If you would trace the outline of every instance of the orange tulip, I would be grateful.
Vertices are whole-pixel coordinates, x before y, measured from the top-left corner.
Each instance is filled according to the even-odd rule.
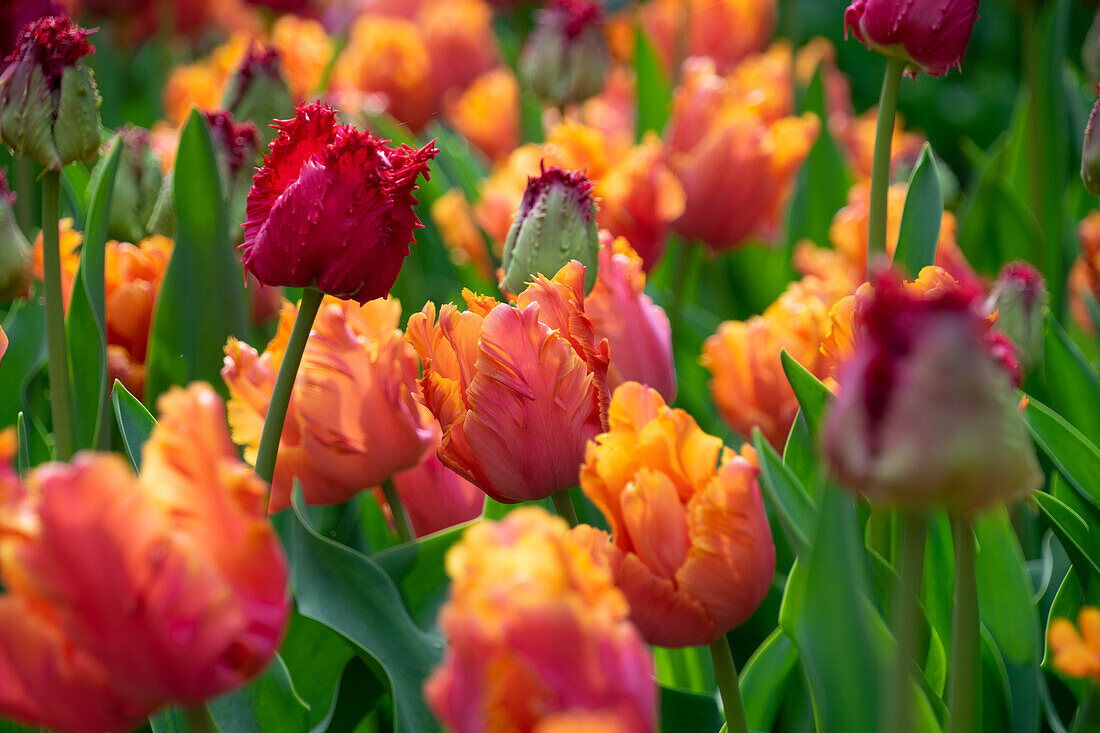
[[[264,668],[278,647],[289,611],[286,559],[277,536],[262,513],[265,488],[238,459],[226,429],[224,406],[209,386],[197,384],[168,392],[157,401],[162,415],[143,451],[143,473],[137,479],[116,455],[81,453],[71,465],[51,464],[35,470],[23,486],[7,469],[0,469],[0,571],[8,593],[0,599],[0,666],[6,682],[0,689],[0,713],[36,725],[81,730],[110,730],[130,727],[164,704],[192,705],[244,685]]]
[[[400,304],[392,298],[373,300],[363,305],[328,297],[323,302],[307,344],[293,392],[280,445],[271,494],[270,512],[277,512],[288,506],[294,478],[299,481],[308,504],[329,504],[342,502],[398,472],[417,466],[438,439],[438,428],[427,409],[417,399],[416,377],[418,369],[415,353],[405,342],[398,327]],[[263,354],[232,338],[228,343],[222,375],[230,389],[229,417],[235,442],[245,446],[245,460],[255,461],[267,407],[297,309],[289,303],[282,311],[279,330]]]
[[[1078,239],[1080,246],[1080,255],[1070,271],[1068,283],[1071,311],[1078,324],[1088,333],[1095,332],[1096,326],[1086,304],[1087,299],[1100,300],[1100,212],[1092,212],[1078,225]]]
[[[446,116],[457,131],[492,160],[504,159],[518,145],[520,136],[519,123],[519,109],[520,89],[514,73],[506,66],[485,73],[475,79],[463,93],[446,105]]]
[[[670,647],[708,645],[749,618],[768,592],[775,568],[775,551],[757,480],[758,469],[751,449],[741,456],[723,447],[721,439],[705,434],[686,411],[668,408],[656,391],[628,382],[616,389],[610,408],[610,429],[589,443],[581,475],[581,488],[609,519],[612,535],[583,525],[573,530],[574,537],[606,565],[631,604],[631,619],[650,643]]]
[[[856,283],[840,273],[826,279],[810,276],[792,284],[763,314],[744,321],[726,321],[705,342],[700,363],[712,373],[711,394],[724,418],[743,437],[750,437],[753,428],[759,428],[768,442],[778,449],[782,449],[799,408],[798,402],[782,368],[780,353],[783,349],[814,375],[823,379],[831,373],[834,363],[820,349],[830,327],[830,310],[839,299],[851,292]]]
[[[603,231],[599,259],[597,282],[585,300],[585,311],[589,314],[597,340],[607,340],[609,346],[608,389],[613,390],[626,381],[639,382],[653,388],[671,403],[675,397],[677,388],[675,368],[673,361],[670,323],[663,309],[655,304],[644,292],[646,279],[641,259],[624,238],[612,239]]]
[[[465,291],[466,313],[449,304],[442,305],[437,322],[434,302],[409,318],[406,337],[415,347],[425,367],[421,387],[426,402],[444,430],[439,456],[446,465],[500,502],[512,503],[541,498],[576,485],[577,467],[583,458],[585,441],[599,433],[606,404],[607,345],[596,343],[583,300],[584,267],[572,260],[551,281],[541,276],[517,298],[516,307]]]
[[[446,727],[456,733],[507,731],[542,733],[573,731],[643,733],[654,730],[656,702],[652,658],[634,627],[627,621],[628,605],[607,571],[572,540],[564,521],[532,506],[514,511],[499,523],[485,522],[472,526],[446,556],[446,568],[452,579],[450,598],[439,616],[448,644],[443,661],[425,683],[424,698]]]
[[[789,116],[789,83],[778,80],[776,59],[785,52],[789,69],[789,51],[780,46],[780,53],[770,53],[744,62],[727,77],[717,75],[713,60],[696,58],[685,64],[684,78],[674,100],[673,114],[666,132],[670,166],[683,184],[687,203],[683,214],[672,227],[684,236],[700,240],[713,249],[730,249],[754,236],[771,237],[795,176],[816,138],[820,123],[814,115]],[[729,170],[742,171],[741,175],[729,176]]]
[[[440,234],[453,262],[459,266],[470,262],[482,276],[491,281],[495,278],[493,266],[485,239],[474,218],[474,212],[461,189],[452,188],[434,201],[431,207],[431,217]]]
[[[1056,618],[1051,622],[1047,632],[1048,643],[1054,655],[1053,663],[1055,668],[1064,675],[1071,678],[1089,678],[1095,683],[1100,683],[1100,609],[1092,606],[1085,606],[1079,610],[1077,627],[1067,618]]]
[[[686,31],[686,56],[711,57],[720,70],[728,69],[748,55],[765,47],[773,32],[777,11],[775,0],[687,0],[656,0],[645,5],[641,12],[642,26],[655,47],[666,71],[671,73],[679,62],[677,51],[680,39]]]
[[[407,513],[416,537],[422,537],[477,518],[482,514],[485,496],[478,488],[445,466],[439,459],[435,451],[431,451],[422,463],[410,469],[393,474],[392,481]]]
[[[2,327],[0,327],[0,358],[1,360],[7,349],[9,342],[8,338],[4,331]]]

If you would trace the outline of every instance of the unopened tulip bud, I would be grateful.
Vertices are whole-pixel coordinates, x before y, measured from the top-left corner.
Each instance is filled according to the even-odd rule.
[[[1049,295],[1043,278],[1033,266],[1025,262],[1014,262],[1008,264],[1002,269],[986,303],[986,312],[997,314],[996,327],[1007,336],[1015,346],[1020,365],[1025,372],[1035,363],[1042,351],[1044,314],[1049,301]]]
[[[979,0],[853,0],[845,12],[845,32],[851,31],[866,46],[885,55],[899,57],[910,62],[912,75],[917,69],[933,76],[940,76],[952,68],[960,67],[978,14]]]
[[[56,170],[73,161],[92,159],[100,146],[99,98],[92,75],[82,58],[95,51],[87,39],[89,32],[71,23],[67,18],[53,16],[34,21],[24,28],[6,67],[0,75],[0,138],[18,155],[35,161],[49,169]]]
[[[1100,129],[1098,129],[1098,116],[1100,116],[1100,98],[1094,105],[1086,129],[1082,156],[1081,177],[1088,192],[1093,195],[1100,195],[1100,137]]]
[[[294,104],[281,66],[278,52],[274,49],[267,49],[253,44],[248,49],[227,85],[222,107],[230,112],[236,120],[253,122],[261,133],[265,146],[276,136],[277,131],[270,126],[273,120],[282,120],[293,116]]]
[[[585,266],[585,292],[591,291],[596,279],[599,249],[599,241],[595,215],[596,209],[592,194],[593,184],[583,173],[553,168],[543,169],[540,176],[530,178],[520,206],[507,237],[502,255],[503,289],[518,294],[539,274],[551,277],[571,260],[576,260]]]
[[[610,51],[601,27],[602,9],[600,5],[589,0],[553,0],[540,15],[537,26],[526,43],[519,64],[520,77],[536,94],[552,103],[560,105],[580,102],[601,92],[610,63]]]
[[[1100,88],[1100,10],[1099,8],[1083,43],[1082,56],[1083,65],[1089,80],[1095,87]]]
[[[161,167],[150,146],[150,132],[139,127],[128,125],[119,130],[121,153],[117,175],[111,197],[111,206],[108,218],[108,238],[135,243],[147,236],[147,226],[156,204],[162,185]],[[103,171],[106,160],[102,157],[93,171],[90,188],[94,188]]]
[[[0,168],[0,304],[28,294],[30,288],[32,255],[30,246],[19,227],[12,209],[16,196],[8,189],[4,171]]]
[[[918,511],[941,507],[962,515],[998,503],[1017,499],[1038,487],[1042,478],[1014,387],[1012,345],[1000,334],[988,330],[986,319],[967,291],[949,288],[934,294],[917,294],[888,272],[875,278],[873,297],[862,317],[866,333],[856,346],[855,354],[837,372],[839,396],[826,417],[825,451],[837,479],[874,502]]]

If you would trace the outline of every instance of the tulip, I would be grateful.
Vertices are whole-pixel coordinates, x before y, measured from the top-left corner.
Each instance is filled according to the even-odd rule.
[[[92,75],[82,58],[95,51],[87,39],[89,32],[75,25],[65,17],[53,16],[39,19],[24,27],[6,68],[0,75],[0,138],[18,155],[36,161],[47,169],[57,171],[70,162],[91,159],[96,155],[100,142],[99,98]]]
[[[7,336],[4,332],[2,328],[0,328],[0,358],[1,360],[7,349],[9,341]]]
[[[645,733],[655,728],[656,700],[652,658],[627,616],[629,609],[622,593],[613,585],[610,574],[573,541],[564,522],[535,507],[517,509],[499,523],[485,522],[474,525],[446,555],[446,568],[452,579],[450,596],[439,618],[448,645],[443,660],[424,684],[424,698],[447,729],[461,733],[491,730],[530,731],[593,730]],[[590,728],[597,719],[609,727]]]
[[[668,75],[672,76],[682,59],[680,53],[690,57],[708,57],[713,59],[719,70],[725,72],[751,54],[763,50],[772,36],[778,12],[776,0],[687,0],[655,0],[642,6],[641,11],[642,26],[653,43]]]
[[[446,116],[457,131],[491,160],[505,159],[519,143],[520,92],[518,82],[509,68],[502,67],[479,76],[459,97],[446,106]]]
[[[778,450],[782,450],[799,409],[799,404],[783,370],[780,352],[784,350],[817,378],[826,379],[833,367],[833,359],[820,348],[830,329],[830,309],[856,286],[844,273],[825,278],[808,276],[790,286],[763,314],[744,321],[726,321],[704,343],[701,364],[713,374],[710,386],[712,396],[726,422],[743,436],[750,437],[754,428],[760,429],[766,440]]]
[[[1082,62],[1088,78],[1095,88],[1100,88],[1100,10],[1098,10],[1086,35],[1082,50]]]
[[[432,113],[441,111],[448,99],[459,94],[477,78],[501,63],[491,8],[482,0],[426,0],[419,3],[415,19],[426,48],[431,68]]]
[[[159,164],[150,147],[150,132],[128,124],[118,131],[121,153],[114,187],[112,191],[110,211],[108,217],[108,236],[122,241],[137,242],[144,238],[148,232],[146,228],[158,199],[162,184],[162,178]],[[92,173],[91,189],[102,175],[106,159],[102,157]]]
[[[1096,327],[1087,304],[1091,300],[1100,302],[1100,212],[1092,212],[1078,225],[1078,239],[1080,247],[1080,255],[1072,267],[1068,279],[1071,312],[1079,325],[1088,333],[1095,333]]]
[[[363,303],[386,295],[392,287],[412,241],[414,229],[423,226],[413,210],[416,178],[428,175],[428,164],[438,151],[431,144],[419,150],[404,146],[393,150],[374,137],[351,126],[337,123],[333,109],[318,103],[299,107],[295,119],[275,123],[279,133],[256,176],[248,198],[244,242],[241,247],[243,267],[263,284],[315,288],[323,292]]]
[[[18,297],[24,297],[30,293],[31,277],[31,249],[16,220],[12,206],[15,201],[16,195],[8,189],[5,171],[0,168],[0,302],[8,302]]]
[[[910,66],[909,74],[915,77],[917,69],[933,76],[940,76],[953,67],[960,67],[978,14],[979,0],[853,0],[845,12],[845,33],[852,32],[854,36],[868,47],[886,55],[904,59]]]
[[[65,7],[56,0],[9,0],[0,10],[0,59],[6,59],[14,49],[18,40],[21,29],[28,24],[43,17],[65,15]]]
[[[394,299],[377,300],[360,306],[328,297],[322,304],[295,382],[279,447],[269,507],[273,514],[289,506],[293,481],[300,482],[307,503],[316,505],[342,502],[400,472],[416,467],[438,443],[439,430],[429,411],[417,401],[417,364],[415,354],[397,328],[401,305]],[[248,345],[229,339],[222,375],[230,391],[229,418],[234,440],[245,447],[245,459],[252,463],[256,460],[262,428],[297,308],[287,303],[281,315],[279,331],[261,356]]]
[[[1022,367],[1025,372],[1042,357],[1045,312],[1049,302],[1049,296],[1044,279],[1032,265],[1022,261],[1007,264],[1002,269],[986,301],[985,312],[996,314],[996,325],[1009,338],[1015,347]]]
[[[1047,636],[1050,649],[1053,654],[1053,664],[1056,670],[1067,677],[1091,679],[1095,683],[1100,683],[1100,609],[1093,606],[1084,606],[1079,611],[1076,628],[1068,618],[1054,618],[1048,627]]]
[[[277,650],[289,613],[287,562],[277,536],[262,513],[263,484],[251,477],[228,438],[223,404],[208,385],[172,390],[158,400],[161,417],[143,451],[143,473],[136,479],[119,456],[81,453],[71,465],[49,464],[32,472],[25,487],[0,467],[0,570],[8,593],[0,602],[0,667],[7,682],[0,691],[0,713],[33,725],[82,730],[110,730],[132,727],[158,707],[169,704],[192,705],[243,686],[262,671]]]
[[[601,5],[590,0],[552,0],[539,14],[535,28],[527,39],[519,63],[520,78],[539,96],[550,103],[560,106],[578,103],[597,94],[602,88],[611,60],[609,48],[601,26],[603,11]]]
[[[392,480],[417,537],[423,537],[477,518],[482,514],[485,496],[478,488],[445,466],[439,459],[436,452],[432,449],[421,463],[414,467],[394,474]]]
[[[543,498],[576,485],[577,467],[583,459],[585,442],[600,432],[606,401],[607,346],[596,342],[583,304],[584,267],[576,261],[567,264],[551,281],[541,276],[517,298],[515,307],[464,291],[468,311],[461,312],[451,304],[444,304],[436,321],[436,306],[431,302],[409,319],[406,336],[419,353],[425,371],[420,385],[426,403],[444,430],[439,456],[443,463],[502,503],[514,503]]]
[[[650,644],[677,647],[711,644],[749,618],[765,597],[775,570],[775,551],[757,480],[758,470],[751,449],[743,457],[723,447],[721,439],[705,434],[686,411],[668,408],[656,391],[629,382],[616,389],[610,407],[610,429],[589,443],[580,476],[582,489],[609,519],[611,535],[584,525],[574,530],[577,541],[589,549],[598,562],[609,567],[616,584],[630,601],[631,619]]]
[[[472,264],[479,273],[487,280],[491,280],[495,277],[494,268],[485,238],[474,217],[474,212],[462,190],[453,187],[434,201],[431,208],[431,217],[450,255],[452,261],[457,265]]]
[[[590,291],[595,282],[599,243],[595,219],[596,209],[591,193],[594,185],[582,173],[553,167],[548,170],[543,165],[540,176],[528,179],[527,187],[505,243],[501,264],[504,275],[501,288],[514,294],[522,292],[528,282],[538,275],[555,274],[569,261],[576,260],[585,266],[585,292]]]
[[[955,287],[921,295],[891,274],[877,276],[873,293],[860,317],[864,335],[856,340],[854,355],[837,371],[839,397],[826,416],[825,450],[834,474],[846,486],[867,496],[871,501],[918,511],[938,507],[963,515],[995,503],[1017,499],[1035,489],[1042,479],[1028,433],[1018,407],[1011,341],[990,331],[973,292]]]
[[[1093,195],[1100,195],[1100,139],[1096,136],[1100,135],[1097,120],[1100,115],[1100,98],[1095,103],[1090,114],[1085,133],[1081,169],[1081,177],[1088,192]]]
[[[585,310],[591,319],[597,341],[606,339],[609,346],[610,361],[607,376],[608,388],[612,391],[626,381],[639,382],[654,389],[668,402],[673,402],[677,389],[676,374],[673,360],[670,322],[663,309],[644,293],[646,280],[641,259],[624,238],[612,239],[603,231],[599,257],[599,271],[595,287],[585,300]]]
[[[249,44],[247,50],[227,83],[221,106],[237,120],[255,123],[265,145],[270,143],[278,132],[269,124],[273,120],[284,119],[295,107],[280,64],[280,54],[275,48]]]

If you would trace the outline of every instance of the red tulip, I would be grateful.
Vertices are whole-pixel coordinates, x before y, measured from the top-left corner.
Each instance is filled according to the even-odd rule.
[[[850,31],[868,47],[887,55],[899,56],[908,60],[918,69],[932,76],[940,76],[953,67],[960,67],[978,14],[979,0],[853,0],[845,12],[845,32]]]

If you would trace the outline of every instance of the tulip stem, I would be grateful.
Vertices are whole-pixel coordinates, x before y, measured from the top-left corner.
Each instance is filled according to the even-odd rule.
[[[303,291],[294,325],[279,370],[266,414],[255,466],[255,475],[269,483],[273,479],[278,450],[295,379],[313,323],[323,298],[323,293],[315,288],[307,287]]]
[[[969,518],[959,518],[952,521],[954,538],[956,573],[955,608],[952,629],[951,677],[948,699],[949,718],[948,733],[962,733],[974,728],[977,665],[980,651],[979,642],[979,623],[975,568],[975,552],[972,526]]]
[[[919,596],[923,570],[927,522],[927,514],[922,513],[907,513],[902,516],[900,557],[898,567],[899,573],[893,617],[893,631],[898,644],[895,669],[890,694],[887,720],[898,733],[909,733],[914,730],[913,697],[910,672],[918,654],[919,622],[920,609]]]
[[[737,671],[727,638],[724,634],[709,646],[725,716],[727,733],[747,733],[748,729],[743,702],[740,690]]]
[[[872,172],[868,246],[867,267],[871,267],[873,254],[886,252],[887,207],[890,178],[892,142],[900,83],[907,61],[899,57],[887,56],[887,64],[877,114],[877,123]]]
[[[406,510],[393,482],[392,477],[387,477],[382,484],[382,489],[394,521],[399,539],[403,543],[409,543],[415,541],[415,536]]]
[[[64,295],[62,291],[59,234],[59,195],[60,175],[58,171],[49,170],[44,173],[42,221],[43,233],[44,289],[46,304],[46,321],[48,356],[48,372],[55,452],[57,460],[67,461],[73,455],[73,421],[70,382],[70,376],[64,320]]]
[[[210,720],[206,705],[201,704],[196,706],[184,708],[183,713],[187,729],[191,733],[214,733],[214,728]]]
[[[577,515],[571,498],[567,489],[552,493],[551,497],[557,514],[568,522],[571,527],[576,527],[579,523]]]

